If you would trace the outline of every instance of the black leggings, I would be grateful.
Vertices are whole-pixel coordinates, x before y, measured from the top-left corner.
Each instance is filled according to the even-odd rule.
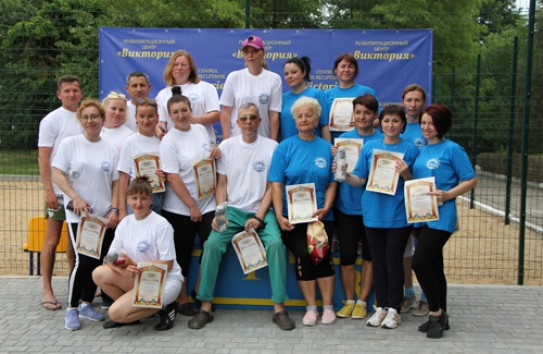
[[[335,209],[334,213],[335,217],[336,234],[340,245],[340,264],[343,266],[355,265],[358,255],[358,244],[362,243],[362,260],[372,261],[371,253],[361,215],[350,215],[342,213],[339,209]]]
[[[203,214],[200,222],[195,222],[191,221],[190,216],[185,216],[162,210],[162,214],[167,221],[171,224],[174,230],[174,240],[176,252],[176,259],[181,268],[183,276],[187,279],[189,272],[190,259],[197,233],[202,249],[202,253],[200,257],[200,263],[203,255],[204,244],[212,230],[211,225],[215,212],[213,211]]]
[[[329,248],[323,260],[316,265],[312,261],[308,252],[307,239],[307,223],[302,224],[297,224],[292,231],[282,231],[282,239],[287,248],[294,254],[296,265],[296,276],[297,280],[307,281],[334,275],[334,270],[332,262],[331,251]],[[332,239],[334,223],[333,221],[323,221],[328,238],[328,242],[331,247]]]
[[[395,309],[400,313],[403,296],[404,275],[403,264],[403,256],[411,229],[411,227],[399,228],[372,228],[366,227],[366,233],[372,254],[374,285],[376,293],[376,299],[379,307],[390,307]]]
[[[69,279],[68,306],[71,307],[78,307],[80,300],[86,302],[92,303],[97,287],[92,278],[92,273],[94,269],[101,265],[104,257],[107,253],[110,247],[114,237],[114,229],[106,229],[102,245],[100,259],[97,259],[78,253],[74,250],[75,256],[76,256],[74,268]],[[69,223],[69,232],[72,243],[75,248],[77,236],[78,223]]]
[[[418,281],[427,298],[430,311],[439,311],[440,308],[447,312],[447,283],[444,271],[443,250],[444,246],[451,236],[450,232],[441,230],[431,229],[424,225],[419,234],[414,256],[412,263],[412,268],[415,272]]]

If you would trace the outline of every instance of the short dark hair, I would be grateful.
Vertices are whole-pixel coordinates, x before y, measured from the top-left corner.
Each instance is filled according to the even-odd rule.
[[[357,77],[359,72],[358,62],[357,61],[353,54],[349,53],[343,53],[337,57],[334,62],[333,71],[335,73],[337,68],[338,68],[340,62],[344,60],[348,60],[347,61],[355,66],[355,71],[353,79]]]
[[[298,57],[292,58],[286,61],[284,65],[291,63],[294,64],[299,67],[299,68],[304,74],[304,80],[306,81],[310,81],[310,70],[311,72],[310,58],[306,56],[304,56],[300,58]]]
[[[367,94],[356,97],[353,101],[353,109],[354,111],[356,105],[361,105],[376,113],[378,112],[379,104],[376,97],[374,95],[370,94]]]
[[[75,75],[64,75],[60,77],[59,77],[57,81],[57,88],[60,92],[61,87],[63,83],[74,83],[74,82],[78,83],[78,84],[81,89],[81,82],[79,77]]]
[[[126,84],[128,85],[131,78],[134,77],[144,77],[146,80],[148,85],[150,83],[149,76],[145,73],[138,71],[134,71],[127,75],[126,80]]]
[[[393,105],[388,105],[382,108],[382,109],[379,115],[379,124],[382,130],[382,121],[385,115],[396,115],[400,117],[403,123],[403,126],[402,133],[406,130],[407,121],[404,109],[401,105],[391,104]]]
[[[147,176],[139,176],[141,177],[136,177],[129,185],[127,191],[127,196],[133,195],[136,194],[140,194],[150,196],[152,195],[152,188],[150,184],[149,177]]]
[[[439,104],[432,104],[423,110],[422,114],[427,114],[432,117],[432,121],[438,133],[438,138],[442,138],[448,132],[452,125],[452,115],[449,109],[443,105]]]
[[[167,105],[168,113],[170,113],[171,106],[176,103],[185,102],[188,106],[188,107],[192,109],[191,106],[191,104],[189,98],[183,95],[174,95],[167,101]]]

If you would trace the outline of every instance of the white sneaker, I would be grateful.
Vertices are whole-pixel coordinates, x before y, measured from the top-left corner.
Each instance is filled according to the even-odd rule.
[[[382,328],[393,329],[397,328],[401,322],[401,318],[400,313],[399,315],[395,308],[389,308],[385,319],[382,321],[381,326]]]
[[[387,310],[380,307],[375,308],[375,306],[374,305],[375,312],[367,322],[366,321],[367,326],[374,327],[380,327],[383,321],[387,315]]]

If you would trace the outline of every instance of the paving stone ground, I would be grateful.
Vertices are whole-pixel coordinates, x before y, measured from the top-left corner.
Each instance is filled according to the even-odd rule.
[[[187,329],[188,317],[179,316],[172,331],[158,332],[153,330],[157,318],[145,319],[141,325],[104,330],[101,322],[82,321],[82,330],[70,332],[64,329],[64,310],[53,312],[42,309],[39,304],[42,282],[40,277],[0,277],[0,353],[38,352],[43,353],[254,353],[262,354],[273,353],[543,353],[543,327],[541,322],[543,303],[543,287],[513,286],[449,285],[449,308],[451,329],[439,340],[428,340],[424,334],[417,332],[417,327],[425,320],[408,315],[402,315],[402,324],[395,330],[378,329],[366,327],[364,320],[342,319],[329,326],[319,324],[314,328],[304,328],[301,323],[303,311],[290,311],[298,327],[289,333],[279,330],[271,320],[272,312],[268,310],[242,310],[218,309],[215,313],[215,320],[200,331]],[[54,287],[60,301],[66,302],[67,278],[54,277]]]

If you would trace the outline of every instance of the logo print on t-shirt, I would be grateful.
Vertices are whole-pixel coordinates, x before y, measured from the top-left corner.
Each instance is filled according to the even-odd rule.
[[[427,144],[426,140],[422,137],[416,137],[413,141],[413,143],[416,147],[420,149],[421,148]]]
[[[74,181],[79,179],[80,175],[80,172],[76,170],[69,170],[68,173],[68,177],[70,181]]]
[[[429,158],[426,163],[426,167],[431,170],[434,170],[439,168],[440,164],[440,162],[438,158]]]
[[[258,160],[254,162],[253,163],[253,170],[256,172],[261,172],[265,171],[266,167],[265,161],[263,160]]]
[[[148,251],[150,249],[151,245],[152,244],[148,241],[146,240],[142,240],[138,242],[137,247],[137,248],[140,253],[144,253]]]
[[[211,151],[211,147],[210,144],[206,143],[204,143],[203,142],[202,147],[205,150],[203,151],[209,152]]]
[[[326,168],[327,166],[327,160],[323,157],[316,157],[314,161],[316,166],[320,168]]]
[[[110,166],[109,162],[105,161],[102,161],[101,164],[101,169],[106,172],[110,172]]]
[[[259,103],[264,104],[262,105],[267,105],[269,101],[269,95],[264,93],[259,95]]]

